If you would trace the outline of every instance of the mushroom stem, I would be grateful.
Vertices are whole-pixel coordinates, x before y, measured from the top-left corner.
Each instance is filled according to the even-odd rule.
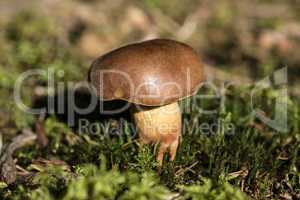
[[[142,144],[160,144],[159,151],[157,156],[157,160],[161,166],[163,162],[164,153],[168,152],[170,157],[169,158],[170,160],[174,160],[181,135],[181,114],[180,109],[177,102],[168,105],[157,107],[151,107],[135,105],[132,109],[132,113],[137,129],[139,133],[140,140]]]

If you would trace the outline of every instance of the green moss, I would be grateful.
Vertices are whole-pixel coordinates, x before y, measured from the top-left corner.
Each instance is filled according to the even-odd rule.
[[[199,185],[193,185],[180,187],[183,193],[183,197],[179,199],[186,200],[190,199],[195,200],[244,200],[249,199],[238,189],[233,187],[228,183],[217,184],[213,184],[211,180],[207,179],[203,179],[203,184]]]

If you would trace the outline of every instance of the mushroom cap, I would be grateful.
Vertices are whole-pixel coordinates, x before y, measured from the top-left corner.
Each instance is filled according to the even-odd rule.
[[[138,43],[130,44],[112,51],[96,59],[92,64],[89,73],[88,78],[96,90],[97,95],[104,101],[120,99],[133,103],[148,106],[157,106],[169,104],[178,101],[178,100],[194,94],[198,89],[204,78],[203,65],[195,51],[189,46],[183,43],[166,39],[155,39]]]

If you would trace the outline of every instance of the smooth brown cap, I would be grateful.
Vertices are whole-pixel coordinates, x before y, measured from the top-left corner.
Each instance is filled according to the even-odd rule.
[[[203,66],[196,52],[190,46],[176,41],[164,39],[156,39],[152,40],[131,44],[112,51],[100,57],[93,62],[89,72],[89,80],[96,89],[98,96],[103,100],[111,100],[120,99],[137,104],[149,106],[156,106],[163,105],[175,102],[185,97],[193,95],[196,92],[204,78]]]

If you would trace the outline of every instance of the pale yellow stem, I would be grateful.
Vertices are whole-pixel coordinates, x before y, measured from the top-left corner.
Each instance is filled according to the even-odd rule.
[[[158,162],[162,165],[164,153],[168,151],[169,152],[170,160],[174,160],[181,135],[181,114],[180,109],[177,102],[159,107],[134,106],[132,110],[133,117],[136,124],[137,129],[139,133],[139,137],[142,144],[158,144],[160,145],[157,157]]]

